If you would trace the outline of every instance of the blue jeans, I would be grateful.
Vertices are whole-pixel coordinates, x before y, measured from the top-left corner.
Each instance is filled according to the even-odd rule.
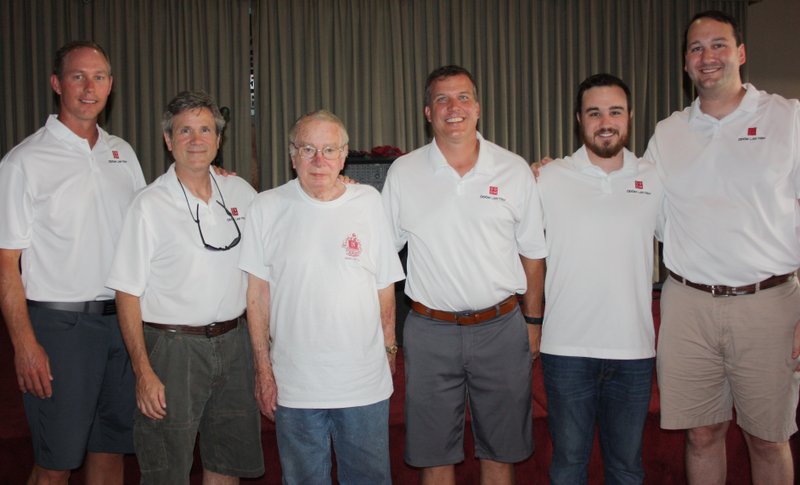
[[[340,484],[367,485],[391,484],[388,429],[389,403],[388,399],[374,404],[356,407],[332,409],[301,409],[278,406],[275,417],[277,439],[284,484],[320,485],[331,483],[331,441],[336,455],[337,477]]]
[[[641,484],[645,478],[641,457],[642,436],[650,399],[654,358],[631,360],[614,360],[541,354],[548,405],[548,422],[553,444],[553,457],[549,472],[552,485],[567,484],[572,485],[587,484],[587,470],[593,444],[595,424],[599,427],[599,439],[604,465],[604,476],[606,485],[623,484]]]

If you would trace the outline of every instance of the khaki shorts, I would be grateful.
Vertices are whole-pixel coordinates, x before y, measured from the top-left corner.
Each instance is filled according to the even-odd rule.
[[[661,401],[661,427],[667,429],[687,429],[729,421],[732,416],[732,406],[736,409],[738,425],[749,434],[771,442],[784,442],[796,431],[795,414],[798,402],[798,380],[794,375],[795,362],[791,357],[794,327],[800,317],[800,290],[796,279],[775,287],[749,295],[729,297],[715,297],[708,293],[688,287],[668,278],[661,296],[661,323],[657,353],[657,367]]]

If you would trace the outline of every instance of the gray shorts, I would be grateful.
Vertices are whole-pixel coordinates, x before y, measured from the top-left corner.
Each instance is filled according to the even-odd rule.
[[[77,468],[82,464],[86,452],[117,453],[133,453],[132,429],[135,406],[134,377],[115,315],[100,315],[30,307],[29,314],[36,337],[47,353],[53,377],[53,394],[51,398],[41,399],[28,393],[23,395],[23,402],[31,433],[36,464],[47,469],[58,470],[69,470]]]
[[[199,445],[203,467],[219,474],[242,477],[257,477],[264,473],[260,414],[254,395],[254,375],[250,342],[246,323],[241,318],[237,328],[217,337],[209,338],[202,335],[180,334],[144,327],[145,339],[151,365],[165,387],[167,417],[162,420],[153,420],[137,412],[134,434],[137,457],[142,474],[142,483],[172,485],[189,483],[195,440],[199,432]]]
[[[465,409],[468,404],[471,416],[476,458],[512,463],[524,460],[533,452],[532,433],[531,357],[526,324],[520,311],[516,311],[479,325],[461,326],[428,318],[413,311],[409,312],[404,329],[404,349],[406,380],[405,416],[407,433],[406,438],[405,460],[410,466],[431,467],[458,463],[464,460],[463,437],[465,425]]]
[[[797,429],[795,416],[798,400],[798,379],[792,374],[796,363],[791,357],[794,327],[800,316],[800,290],[796,279],[751,295],[728,297],[715,297],[708,293],[682,285],[668,277],[661,296],[662,321],[660,329],[657,356],[661,409],[661,426],[666,429],[686,429],[730,421],[733,407],[737,410],[737,424],[748,433],[764,440],[775,442],[786,441]]]

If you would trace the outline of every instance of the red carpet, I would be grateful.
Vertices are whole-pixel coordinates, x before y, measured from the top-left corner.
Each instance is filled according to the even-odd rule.
[[[13,369],[13,353],[7,332],[4,327],[0,333],[0,485],[24,484],[32,465],[30,438]],[[644,456],[646,472],[646,484],[676,485],[685,483],[683,457],[683,433],[660,430],[658,426],[658,411],[657,390],[654,385],[654,395],[644,437]],[[546,421],[546,401],[543,389],[541,367],[537,361],[534,371],[534,439],[536,450],[532,457],[516,466],[517,484],[547,484],[547,469],[552,453]],[[395,392],[391,400],[390,437],[393,478],[396,484],[418,484],[418,471],[404,464],[402,457],[404,436],[403,417],[404,380],[401,371],[395,378]],[[728,483],[734,485],[750,483],[748,459],[744,442],[738,429],[732,425],[727,441],[728,463]],[[267,471],[264,477],[254,480],[243,480],[243,484],[280,484],[280,472],[273,425],[264,418],[262,429],[264,453]],[[456,468],[458,484],[479,484],[478,464],[472,454],[472,437],[468,430],[466,436],[466,460]],[[590,484],[603,484],[599,449],[595,445],[590,468]],[[135,457],[130,455],[126,460],[126,484],[139,484],[139,474]],[[197,458],[190,478],[192,484],[201,484],[201,468]],[[798,449],[800,439],[796,434],[792,440],[795,463],[800,463]],[[83,484],[83,474],[79,471],[73,474],[72,484]],[[654,301],[654,314],[658,315],[658,301]],[[398,369],[402,369],[402,355],[399,355]]]

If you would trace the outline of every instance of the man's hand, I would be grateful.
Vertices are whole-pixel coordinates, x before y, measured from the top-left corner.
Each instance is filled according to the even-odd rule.
[[[792,352],[792,359],[796,361],[796,366],[794,370],[796,373],[800,372],[800,361],[798,361],[798,357],[800,357],[800,320],[796,324],[794,332]]]
[[[356,185],[360,183],[358,181],[351,178],[346,175],[342,174],[341,174],[337,176],[338,180],[339,181],[345,184],[354,184]]]
[[[166,415],[166,410],[165,387],[155,373],[151,371],[149,372],[143,372],[141,376],[137,378],[136,387],[136,393],[137,405],[142,414],[154,420],[162,420]]]
[[[539,161],[540,162],[535,162],[530,165],[532,171],[535,178],[538,179],[540,173],[540,169],[547,164],[554,160],[550,156],[546,156]]]
[[[542,325],[528,324],[528,335],[531,355],[534,360],[538,358],[540,354],[540,345],[541,341]]]
[[[36,340],[20,348],[15,351],[15,366],[18,384],[20,389],[23,393],[28,392],[39,398],[50,398],[52,395],[52,387],[51,382],[53,378],[51,371],[48,357],[44,349]]]
[[[271,369],[256,370],[255,393],[255,397],[262,413],[271,421],[275,422],[275,412],[277,408],[277,386]]]
[[[216,165],[212,165],[212,167],[216,175],[222,176],[224,177],[231,176],[235,176],[238,174],[234,171],[229,172],[222,167]]]

